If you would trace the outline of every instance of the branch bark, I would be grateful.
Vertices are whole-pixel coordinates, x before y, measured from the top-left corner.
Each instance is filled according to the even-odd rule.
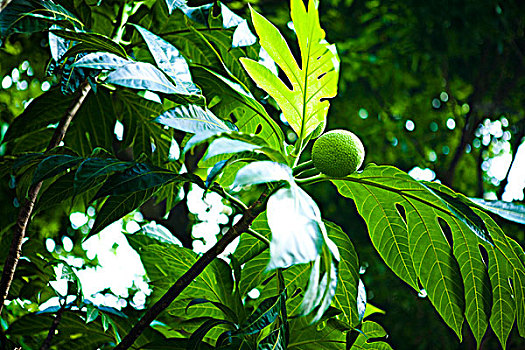
[[[130,331],[113,350],[121,350],[128,349],[157,316],[168,307],[195,278],[199,276],[202,271],[236,238],[241,234],[247,231],[254,220],[264,209],[266,200],[269,195],[269,191],[264,191],[261,195],[243,214],[240,220],[228,230],[226,234],[211,248],[198,259],[185,274],[180,277],[170,288],[143,316],[134,326]]]
[[[19,259],[21,255],[21,250],[27,227],[31,217],[38,194],[43,182],[39,182],[29,188],[27,199],[19,211],[10,248],[2,273],[2,277],[0,281],[0,313],[1,313],[10,288]],[[78,111],[91,89],[92,88],[86,80],[78,89],[78,97],[72,103],[59,123],[48,145],[47,150],[57,147],[63,139],[71,121]]]

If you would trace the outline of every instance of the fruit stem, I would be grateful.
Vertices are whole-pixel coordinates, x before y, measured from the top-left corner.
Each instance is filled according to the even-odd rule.
[[[322,174],[319,174],[314,176],[302,179],[295,179],[295,182],[301,185],[308,185],[323,181],[329,180],[332,179],[332,178]]]
[[[295,176],[299,174],[305,170],[310,169],[314,167],[312,159],[298,165],[293,168],[293,175]]]

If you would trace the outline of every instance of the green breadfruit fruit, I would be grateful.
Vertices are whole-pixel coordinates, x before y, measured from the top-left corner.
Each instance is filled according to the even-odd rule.
[[[356,171],[362,164],[364,159],[365,153],[364,147],[360,139],[354,134],[348,130],[336,129],[328,132],[319,137],[314,143],[312,151],[312,160],[315,167],[321,172],[332,177],[344,177]]]

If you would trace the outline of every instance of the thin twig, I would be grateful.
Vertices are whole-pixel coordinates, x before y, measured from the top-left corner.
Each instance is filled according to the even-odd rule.
[[[5,9],[10,2],[12,1],[10,0],[2,0],[0,3],[0,12]]]
[[[41,181],[30,187],[26,201],[20,210],[15,227],[13,237],[7,258],[4,266],[0,283],[0,314],[8,294],[19,259],[21,255],[21,250],[27,227],[30,220],[37,197],[42,185]],[[71,121],[78,111],[91,89],[91,87],[88,82],[85,82],[79,87],[78,96],[72,103],[61,120],[54,133],[48,145],[47,150],[57,147],[63,139]]]
[[[130,331],[113,350],[119,350],[128,349],[157,316],[168,307],[192,281],[194,281],[207,266],[236,238],[242,233],[246,232],[254,220],[264,209],[267,197],[269,196],[269,191],[265,191],[261,195],[258,200],[248,207],[239,221],[227,231],[227,232],[216,244],[201,256],[188,270],[185,274],[181,276],[163,296],[152,306],[134,326]]]
[[[221,186],[216,183],[214,183],[212,187],[209,189],[217,193],[228,200],[233,205],[242,212],[248,209],[248,207],[240,200],[229,193]]]
[[[63,300],[63,303],[60,308],[57,312],[49,330],[48,334],[40,349],[41,350],[47,350],[50,348],[51,342],[57,330],[62,317],[62,315],[67,309],[67,305],[66,300]]]

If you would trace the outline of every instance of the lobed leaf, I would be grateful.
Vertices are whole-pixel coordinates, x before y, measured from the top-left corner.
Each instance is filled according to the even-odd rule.
[[[336,96],[339,66],[339,60],[334,46],[329,44],[324,40],[325,34],[320,25],[317,5],[313,0],[309,1],[307,12],[302,0],[291,0],[291,14],[298,40],[301,53],[301,66],[298,65],[285,40],[277,28],[262,16],[252,9],[252,20],[262,46],[285,73],[292,87],[291,89],[268,69],[260,63],[246,58],[241,59],[243,66],[254,81],[276,100],[283,113],[284,117],[299,137],[299,140],[303,140],[316,129],[319,124],[325,121],[328,110],[329,102],[324,99]]]

